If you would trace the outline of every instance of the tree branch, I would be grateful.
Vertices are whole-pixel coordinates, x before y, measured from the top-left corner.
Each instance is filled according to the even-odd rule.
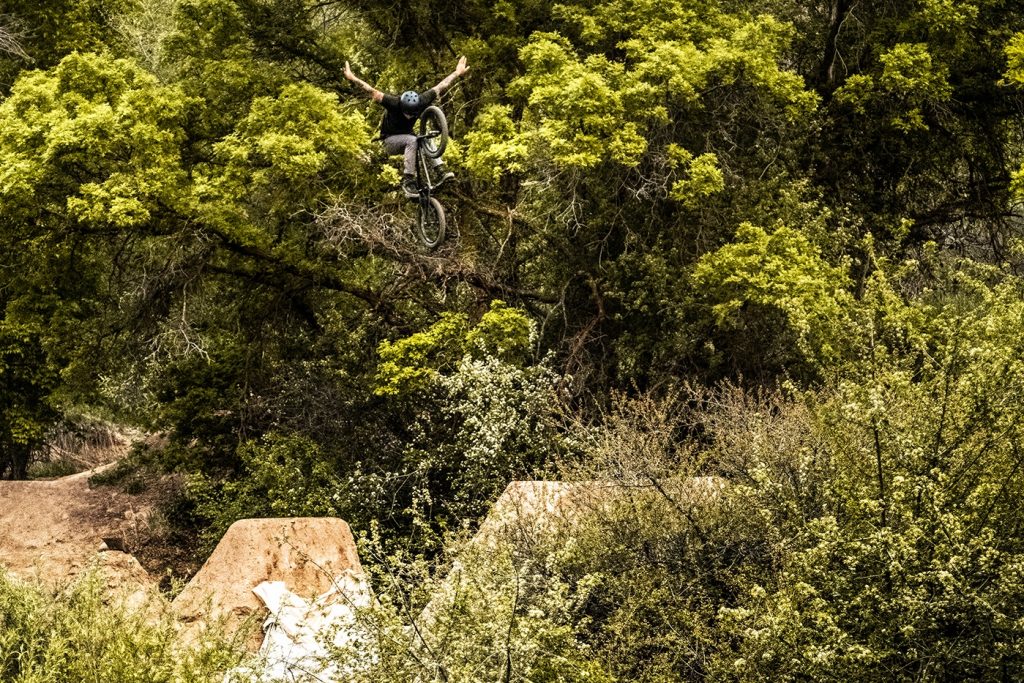
[[[825,93],[830,93],[835,81],[834,65],[838,54],[838,38],[842,27],[856,3],[852,0],[835,0],[832,4],[829,28],[824,48],[824,52],[817,76],[819,90]]]

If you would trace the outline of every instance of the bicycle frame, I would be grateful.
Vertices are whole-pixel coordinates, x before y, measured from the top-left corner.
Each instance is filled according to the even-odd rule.
[[[429,107],[420,115],[419,126],[419,134],[415,134],[416,144],[416,168],[415,179],[419,213],[417,225],[418,233],[427,249],[434,249],[442,242],[445,236],[447,223],[444,208],[433,195],[446,178],[436,176],[441,157],[447,144],[448,128],[443,112],[435,107]]]
[[[424,140],[436,137],[441,133],[434,131],[425,135],[416,135],[417,143],[417,174],[416,178],[420,204],[425,206],[428,202],[432,192],[436,187],[432,182],[430,161],[423,151],[423,144]]]
[[[424,141],[439,135],[439,132],[434,131],[423,135],[417,135],[417,167],[416,180],[418,197],[419,221],[418,226],[421,237],[428,248],[432,249],[439,245],[444,238],[446,229],[446,222],[443,208],[436,198],[432,198],[432,193],[438,187],[434,183],[433,170],[437,162],[424,151]]]

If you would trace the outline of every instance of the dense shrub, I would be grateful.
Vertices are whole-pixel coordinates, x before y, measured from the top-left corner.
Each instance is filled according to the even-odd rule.
[[[398,680],[442,666],[455,681],[482,678],[558,681],[797,680],[823,681],[1008,680],[1024,666],[1024,517],[1017,503],[1024,494],[1018,443],[1024,418],[1024,368],[1019,330],[1024,311],[1013,281],[991,286],[964,272],[956,272],[961,296],[933,298],[908,307],[881,293],[888,285],[876,281],[864,335],[874,340],[833,385],[809,391],[696,390],[667,399],[620,399],[601,422],[568,424],[560,475],[570,481],[603,481],[604,495],[577,509],[573,523],[541,534],[528,522],[508,535],[455,543],[431,565],[425,557],[375,556],[385,623],[394,641],[403,623],[409,635],[380,662],[379,680]]]
[[[130,609],[121,599],[107,591],[102,574],[92,571],[54,593],[44,587],[24,583],[0,571],[0,680],[16,683],[82,683],[86,681],[129,683],[205,683],[237,662],[242,653],[214,629],[206,632],[195,650],[186,648],[176,641],[178,629],[173,616],[153,604],[151,609]]]

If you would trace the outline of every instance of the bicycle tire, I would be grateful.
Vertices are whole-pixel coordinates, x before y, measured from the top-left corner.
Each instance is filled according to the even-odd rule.
[[[438,136],[423,139],[422,146],[424,154],[431,159],[437,159],[443,154],[448,142],[448,129],[446,117],[440,108],[433,106],[428,106],[419,117],[419,135],[426,135],[434,131],[440,132]]]
[[[428,249],[435,249],[444,239],[447,225],[444,209],[436,198],[430,197],[426,203],[420,201],[419,208],[418,230],[420,238]]]

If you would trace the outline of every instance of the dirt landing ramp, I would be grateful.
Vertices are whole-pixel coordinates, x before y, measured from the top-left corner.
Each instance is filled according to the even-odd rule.
[[[159,591],[158,583],[143,567],[135,557],[125,552],[108,550],[97,554],[94,561],[103,578],[103,594],[108,602],[115,601],[129,611],[145,611],[151,618],[156,619],[170,607],[166,599]]]
[[[680,511],[691,508],[698,508],[720,497],[725,481],[714,477],[691,477],[685,478],[641,481],[630,484],[608,481],[512,481],[494,504],[471,543],[478,546],[493,547],[499,544],[528,545],[540,534],[565,533],[571,535],[573,526],[590,516],[623,504],[635,504],[654,499],[668,500]]]
[[[600,524],[602,517],[627,514],[638,505],[644,505],[656,501],[663,505],[667,501],[678,513],[701,515],[701,509],[720,499],[726,481],[712,476],[628,482],[611,481],[512,481],[493,506],[474,536],[463,546],[444,579],[432,594],[418,619],[419,636],[433,642],[433,647],[443,647],[444,620],[452,618],[452,604],[469,590],[500,595],[501,589],[518,580],[520,569],[510,568],[522,561],[520,555],[539,545],[549,547],[573,542],[581,526],[587,522]],[[507,560],[507,576],[498,568]]]
[[[204,627],[223,620],[230,631],[247,621],[257,629],[249,645],[259,646],[258,622],[267,613],[252,590],[263,581],[282,581],[293,593],[308,599],[327,592],[333,585],[334,578],[348,571],[357,576],[363,576],[353,536],[347,522],[336,518],[285,518],[281,519],[251,519],[238,521],[229,528],[211,556],[172,604],[172,611],[189,626],[185,630],[197,633]]]

